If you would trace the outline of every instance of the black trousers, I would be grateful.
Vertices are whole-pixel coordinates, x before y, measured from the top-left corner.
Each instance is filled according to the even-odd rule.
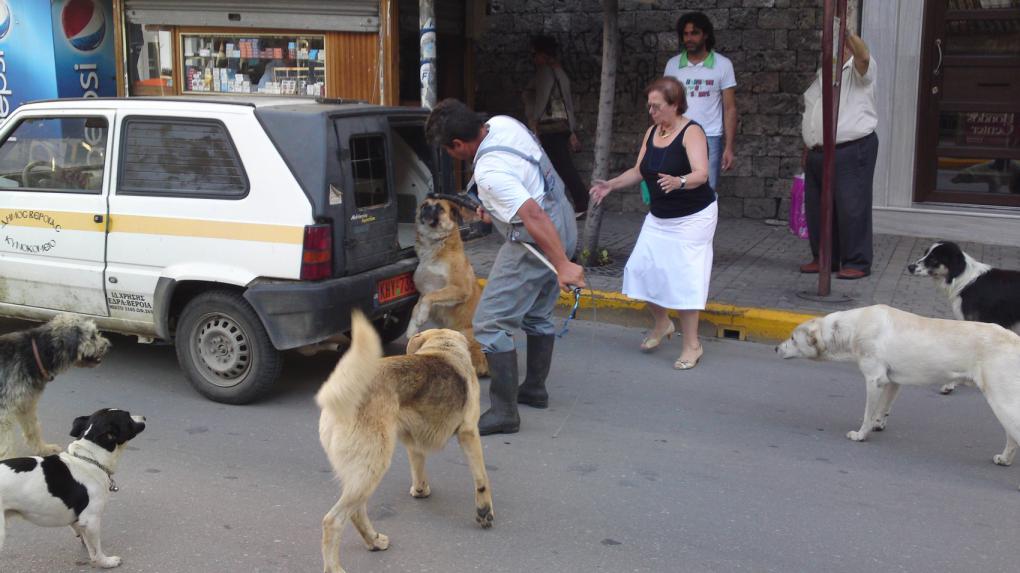
[[[839,145],[836,150],[835,165],[835,184],[833,192],[833,208],[832,257],[833,267],[850,268],[870,272],[873,256],[872,217],[873,193],[873,181],[878,149],[878,136],[873,133],[862,138]],[[823,167],[823,154],[821,150],[810,150],[807,156],[805,170],[805,208],[812,254],[816,259],[819,254],[821,198]]]
[[[556,133],[539,133],[539,140],[554,167],[566,186],[567,194],[573,205],[575,212],[587,212],[589,198],[588,189],[579,175],[574,165],[569,145],[570,132],[558,132]]]

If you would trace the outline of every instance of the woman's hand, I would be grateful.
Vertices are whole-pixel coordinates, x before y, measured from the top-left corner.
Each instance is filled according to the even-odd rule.
[[[581,145],[579,139],[575,133],[571,133],[569,137],[569,148],[571,152],[577,153],[581,151]]]
[[[608,181],[602,180],[594,180],[591,188],[589,192],[591,198],[595,205],[599,205],[602,201],[612,190],[612,189]]]
[[[658,176],[658,184],[665,194],[673,191],[681,189],[681,181],[679,176],[672,176],[667,174],[659,173]]]

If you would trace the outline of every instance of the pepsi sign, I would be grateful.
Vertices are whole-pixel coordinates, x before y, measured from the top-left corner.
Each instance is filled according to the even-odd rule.
[[[68,0],[61,10],[60,21],[62,34],[71,47],[80,52],[88,53],[94,51],[101,45],[106,36],[107,22],[104,12],[103,7],[94,0]]]
[[[95,97],[116,95],[115,59],[112,27],[112,0],[52,0],[52,29],[58,97]]]
[[[37,0],[0,0],[0,119],[7,117],[11,111],[22,104],[33,100],[57,97],[54,51],[50,3]]]

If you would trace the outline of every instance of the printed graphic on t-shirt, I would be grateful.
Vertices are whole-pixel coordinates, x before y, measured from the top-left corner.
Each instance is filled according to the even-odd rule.
[[[712,79],[688,78],[684,81],[687,91],[688,98],[701,98],[710,97],[717,81]]]

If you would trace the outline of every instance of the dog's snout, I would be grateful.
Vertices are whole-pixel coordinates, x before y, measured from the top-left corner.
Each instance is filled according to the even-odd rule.
[[[908,273],[915,273],[917,268],[917,264],[916,263],[912,263],[907,266]]]

